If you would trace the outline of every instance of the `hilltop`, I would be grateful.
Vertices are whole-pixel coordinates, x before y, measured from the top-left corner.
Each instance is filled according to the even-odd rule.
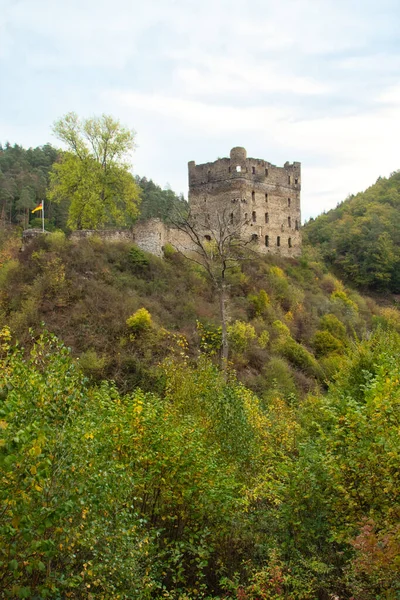
[[[388,178],[379,178],[376,183],[366,190],[348,198],[333,209],[308,222],[304,228],[304,241],[320,249],[322,257],[335,271],[338,275],[355,285],[365,289],[400,293],[400,172],[396,171]]]

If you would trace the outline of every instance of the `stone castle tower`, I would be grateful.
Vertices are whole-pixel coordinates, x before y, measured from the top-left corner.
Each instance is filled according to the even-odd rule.
[[[300,202],[301,176],[301,164],[296,162],[279,167],[260,159],[247,158],[246,149],[236,146],[230,153],[230,158],[219,159],[212,163],[196,165],[194,161],[189,162],[189,205],[193,218],[201,220],[206,238],[208,229],[212,232],[218,219],[239,227],[241,238],[245,241],[252,241],[254,250],[264,253],[272,253],[287,256],[298,256],[301,251],[301,238],[299,229],[301,221]]]

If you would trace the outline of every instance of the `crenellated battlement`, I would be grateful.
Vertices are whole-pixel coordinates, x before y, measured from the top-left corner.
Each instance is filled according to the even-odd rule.
[[[188,162],[189,180],[189,203],[193,214],[201,215],[211,223],[214,215],[227,210],[240,199],[240,210],[243,220],[242,237],[258,240],[258,249],[263,252],[274,252],[286,255],[298,255],[301,249],[300,226],[301,214],[300,210],[301,162],[285,163],[282,168],[262,159],[247,157],[246,149],[242,147],[234,147],[230,152],[229,158],[221,158],[215,161],[198,165],[194,161]]]

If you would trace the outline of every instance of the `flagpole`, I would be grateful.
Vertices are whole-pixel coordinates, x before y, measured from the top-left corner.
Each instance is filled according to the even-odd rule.
[[[42,201],[42,232],[44,233],[45,230],[44,225],[44,198]]]

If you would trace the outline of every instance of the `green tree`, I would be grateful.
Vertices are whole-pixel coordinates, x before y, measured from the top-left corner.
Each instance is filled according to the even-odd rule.
[[[109,225],[131,225],[137,217],[140,191],[129,169],[128,155],[134,149],[134,132],[122,126],[120,122],[107,115],[82,120],[72,111],[54,123],[53,133],[67,146],[68,150],[61,155],[61,160],[54,165],[50,178],[50,187],[47,198],[58,203],[65,199],[70,200],[68,224],[73,229],[89,228],[96,229]]]

